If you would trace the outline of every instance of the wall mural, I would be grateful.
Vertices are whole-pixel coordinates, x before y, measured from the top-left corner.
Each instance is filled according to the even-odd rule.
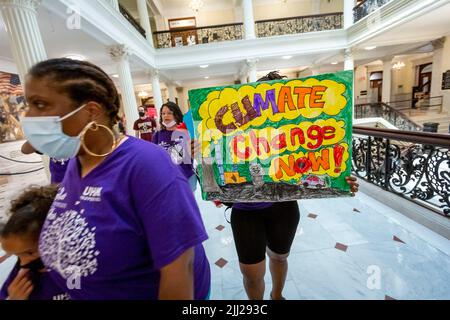
[[[319,198],[350,195],[349,187],[345,180],[351,171],[352,109],[353,71],[344,71],[331,74],[325,74],[301,79],[279,80],[266,82],[191,90],[189,96],[196,132],[196,138],[200,141],[202,155],[199,172],[204,199],[231,202],[281,201],[305,198]]]
[[[18,119],[24,114],[24,98],[22,86],[21,86],[19,77],[17,74],[13,74],[0,71],[0,143],[23,139],[23,133]]]

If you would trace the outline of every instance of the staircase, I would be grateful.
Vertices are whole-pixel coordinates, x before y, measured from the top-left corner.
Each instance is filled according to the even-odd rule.
[[[401,111],[404,113],[412,120],[417,123],[422,125],[428,122],[434,122],[439,123],[438,132],[444,134],[449,133],[450,119],[450,115],[446,111],[441,112],[437,109],[429,108],[431,109],[412,109]]]

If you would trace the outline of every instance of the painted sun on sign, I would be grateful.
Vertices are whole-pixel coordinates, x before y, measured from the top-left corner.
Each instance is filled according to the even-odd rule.
[[[202,160],[199,166],[199,172],[204,199],[232,202],[282,201],[306,198],[318,198],[349,195],[350,191],[345,179],[351,172],[352,95],[353,71],[344,71],[331,74],[326,74],[300,79],[288,79],[257,83],[191,90],[189,96],[193,116],[196,137],[201,143]]]

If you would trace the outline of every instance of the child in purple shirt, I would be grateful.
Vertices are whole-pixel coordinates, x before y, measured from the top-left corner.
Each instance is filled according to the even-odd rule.
[[[57,186],[48,186],[44,187],[32,187],[24,193],[12,203],[11,216],[6,224],[0,232],[0,240],[2,247],[8,255],[16,255],[19,259],[0,290],[0,300],[63,300],[68,299],[68,295],[56,285],[45,268],[42,262],[37,248],[39,235],[46,216],[56,194]]]

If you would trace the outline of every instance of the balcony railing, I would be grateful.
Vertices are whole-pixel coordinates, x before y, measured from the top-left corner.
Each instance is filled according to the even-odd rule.
[[[432,133],[400,131],[396,130],[360,127],[355,126],[353,130],[354,135],[353,140],[352,170],[357,176],[383,188],[387,191],[394,193],[428,208],[450,219],[450,140],[449,135]]]
[[[257,37],[266,37],[290,34],[297,34],[309,32],[329,30],[341,29],[343,24],[343,14],[339,11],[338,13],[334,13],[314,15],[293,17],[276,19],[264,20],[256,21],[256,29]]]
[[[430,110],[432,108],[442,113],[443,107],[443,96],[436,96],[434,97],[428,97],[412,99],[407,99],[388,102],[387,104],[393,108],[400,111],[404,112],[408,112],[412,109]]]
[[[392,0],[363,0],[363,1],[359,3],[354,7],[353,12],[354,21],[355,23],[379,8],[387,3],[391,1]]]
[[[126,8],[119,4],[119,7],[120,11],[125,18],[130,22],[139,33],[141,33],[144,38],[146,37],[146,33],[144,29],[141,26],[129,12]]]
[[[422,131],[422,126],[410,119],[407,115],[385,103],[367,103],[365,104],[355,104],[355,119],[371,118],[375,117],[379,117],[384,119],[396,127],[401,130],[412,131]]]
[[[204,43],[220,42],[224,41],[239,40],[243,38],[243,23],[233,23],[231,24],[226,24],[183,29],[179,31],[159,31],[155,32],[157,47],[160,48],[166,48],[178,46],[199,44]],[[181,36],[183,39],[183,34],[191,36],[194,36],[195,40],[188,43],[184,42],[178,42],[173,39],[176,36]]]

